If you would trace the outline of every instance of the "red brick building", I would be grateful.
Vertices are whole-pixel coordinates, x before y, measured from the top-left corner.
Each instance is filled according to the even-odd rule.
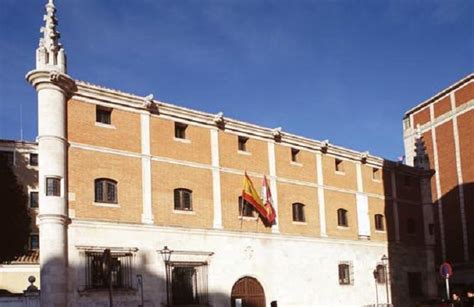
[[[406,112],[404,119],[404,139],[407,164],[412,165],[418,165],[416,156],[420,149],[424,149],[429,161],[429,167],[436,172],[431,181],[432,196],[435,216],[435,228],[437,243],[437,257],[436,261],[438,265],[446,260],[452,263],[454,270],[452,282],[459,284],[474,284],[474,165],[473,161],[474,153],[474,74],[471,74]]]

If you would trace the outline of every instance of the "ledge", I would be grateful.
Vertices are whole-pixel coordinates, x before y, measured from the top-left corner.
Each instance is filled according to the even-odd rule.
[[[104,294],[108,294],[108,288],[100,288],[98,289],[78,289],[77,292],[78,292],[80,296],[94,296],[98,295],[103,296]],[[138,293],[138,289],[132,288],[118,288],[112,290],[113,294],[122,295],[135,295]]]
[[[239,150],[238,149],[237,153],[243,155],[251,156],[252,154],[251,152]]]
[[[113,129],[117,129],[116,128],[115,126],[111,124],[107,124],[99,122],[95,122],[95,126],[103,128]]]
[[[190,139],[186,139],[178,138],[174,137],[174,141],[175,141],[188,144],[192,142],[191,141]]]
[[[196,213],[195,211],[191,210],[179,210],[173,209],[173,213],[178,214],[193,215],[197,214]]]
[[[117,204],[113,203],[104,203],[92,202],[93,206],[104,207],[116,208],[120,208],[120,206],[117,202]]]

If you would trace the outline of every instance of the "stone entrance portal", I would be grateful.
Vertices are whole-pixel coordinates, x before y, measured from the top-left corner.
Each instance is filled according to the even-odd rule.
[[[231,307],[265,307],[265,297],[264,290],[260,283],[255,278],[249,277],[243,277],[236,282],[232,288],[231,297]]]

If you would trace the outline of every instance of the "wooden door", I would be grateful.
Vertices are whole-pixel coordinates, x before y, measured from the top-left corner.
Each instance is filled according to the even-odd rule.
[[[242,307],[265,307],[265,297],[263,288],[259,282],[255,278],[249,277],[245,277],[238,280],[234,285],[232,289],[231,298],[231,306],[234,307],[236,306],[236,299],[241,299],[242,303]]]

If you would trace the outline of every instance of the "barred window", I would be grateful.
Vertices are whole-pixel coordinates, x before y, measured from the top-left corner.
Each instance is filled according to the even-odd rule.
[[[32,166],[38,166],[38,154],[34,153],[30,153],[29,156],[29,165]]]
[[[14,152],[10,151],[0,151],[0,159],[4,159],[6,161],[7,165],[12,166],[14,165]]]
[[[60,182],[60,178],[54,177],[47,177],[46,180],[46,195],[49,196],[60,196],[61,194]]]
[[[374,217],[375,227],[376,230],[383,231],[384,229],[384,216],[380,214],[376,214]]]
[[[304,205],[304,204],[299,203],[295,203],[293,204],[292,205],[292,209],[293,221],[298,222],[305,222]]]
[[[202,306],[207,305],[208,301],[207,276],[207,263],[187,262],[172,262],[170,267],[171,271],[171,291],[172,305],[200,305]]]
[[[116,204],[118,202],[117,195],[117,182],[111,179],[105,178],[98,178],[100,179],[95,179],[94,183],[95,187],[95,202],[102,203],[112,203]]]
[[[132,265],[133,253],[116,253],[112,251],[111,256],[111,281],[113,288],[133,288],[132,269]],[[104,289],[108,288],[108,283],[107,276],[104,275],[102,267],[103,261],[103,252],[86,252],[86,280],[85,289]]]
[[[188,189],[180,188],[174,190],[174,209],[177,210],[193,211],[192,204],[192,191]]]
[[[348,227],[348,221],[347,214],[347,210],[341,208],[337,210],[338,226]]]
[[[38,192],[30,192],[30,208],[38,208]]]
[[[242,196],[239,196],[239,216],[242,217],[255,217],[255,210],[253,206],[244,199],[243,198]]]
[[[342,285],[350,285],[351,283],[351,277],[350,264],[346,263],[340,263],[338,266],[339,284]]]

